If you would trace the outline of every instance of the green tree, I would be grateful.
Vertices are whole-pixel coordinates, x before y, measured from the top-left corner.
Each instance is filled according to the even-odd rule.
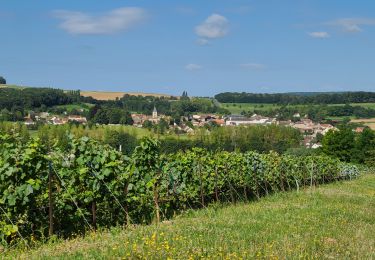
[[[153,125],[151,121],[147,120],[143,122],[142,127],[147,129],[150,130],[152,129]]]
[[[0,76],[0,84],[6,84],[6,79],[4,77]]]
[[[322,148],[324,153],[330,156],[335,157],[343,161],[350,162],[353,157],[355,145],[355,136],[353,132],[350,128],[344,128],[338,131],[334,131],[330,130],[324,137],[322,141]]]
[[[105,110],[103,109],[99,109],[95,115],[93,120],[95,123],[102,124],[108,124],[109,122],[108,116]]]
[[[365,128],[363,132],[359,134],[358,138],[356,139],[355,146],[355,151],[353,155],[353,161],[357,162],[358,163],[363,163],[374,154],[375,150],[375,133],[369,128]]]
[[[120,124],[131,125],[133,125],[134,122],[132,118],[130,113],[126,111],[127,112],[123,112],[122,115],[122,116],[120,120]]]
[[[180,99],[181,100],[190,100],[186,91],[183,91],[182,95]]]

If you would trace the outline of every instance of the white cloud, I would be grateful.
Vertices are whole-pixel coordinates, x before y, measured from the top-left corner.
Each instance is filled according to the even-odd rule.
[[[199,45],[204,46],[205,45],[209,45],[210,43],[210,41],[206,39],[202,38],[198,38],[200,39],[197,39],[196,43]]]
[[[330,36],[328,32],[322,31],[318,31],[316,32],[312,32],[308,33],[308,35],[314,38],[318,38],[322,39],[325,38],[329,38]]]
[[[192,71],[195,70],[199,70],[203,68],[201,65],[197,64],[189,63],[191,64],[187,64],[185,67],[185,69]]]
[[[363,31],[362,27],[365,26],[374,26],[375,24],[375,19],[361,18],[342,18],[344,19],[340,19],[327,23],[330,25],[341,27],[343,31],[353,33],[361,32]]]
[[[53,16],[57,18],[62,20],[60,27],[69,33],[74,34],[109,34],[127,30],[137,25],[145,20],[146,16],[146,12],[142,8],[132,7],[125,7],[123,8],[115,9],[103,15],[92,15],[81,12],[70,11],[62,10],[54,11]]]
[[[199,25],[195,28],[195,32],[199,37],[204,38],[213,39],[223,37],[228,33],[229,22],[227,18],[218,14],[213,14],[207,18],[203,23]]]
[[[264,64],[254,63],[243,63],[245,64],[241,64],[239,65],[243,68],[255,70],[259,70],[266,69],[266,66]]]

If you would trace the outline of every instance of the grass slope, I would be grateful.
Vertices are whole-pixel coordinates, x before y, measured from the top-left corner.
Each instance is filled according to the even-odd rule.
[[[349,182],[342,182],[305,190],[298,192],[280,193],[262,199],[256,202],[221,207],[214,205],[206,209],[190,212],[171,221],[167,221],[159,225],[133,227],[127,230],[118,228],[113,230],[94,233],[84,238],[80,238],[43,246],[28,252],[16,251],[8,252],[4,257],[8,258],[43,259],[51,258],[66,259],[95,259],[112,258],[138,259],[142,258],[153,259],[188,259],[209,258],[221,259],[260,258],[272,259],[283,258],[295,258],[370,259],[375,258],[375,175],[367,174],[356,180]]]
[[[266,104],[246,103],[219,103],[220,106],[224,108],[229,110],[232,114],[239,114],[243,111],[250,111],[257,110],[264,111],[273,109],[277,109],[281,107],[281,105],[275,104]],[[375,103],[352,103],[349,105],[356,106],[361,106],[365,108],[368,108],[375,109]],[[309,107],[315,105],[288,105],[288,107],[293,108],[300,108],[308,106]],[[328,106],[341,106],[346,104],[328,104]]]

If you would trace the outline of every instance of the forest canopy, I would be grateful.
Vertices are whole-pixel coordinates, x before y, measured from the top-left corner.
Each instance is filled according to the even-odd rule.
[[[334,104],[357,103],[370,103],[375,102],[375,92],[349,92],[327,93],[277,93],[273,94],[259,93],[246,93],[226,92],[215,95],[215,99],[223,103],[262,103],[285,104]]]

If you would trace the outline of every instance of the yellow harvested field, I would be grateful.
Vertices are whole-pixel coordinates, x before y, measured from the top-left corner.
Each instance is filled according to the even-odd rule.
[[[81,95],[87,97],[91,96],[92,97],[98,100],[115,100],[116,98],[120,98],[124,96],[126,94],[138,96],[138,95],[143,96],[149,96],[162,97],[162,96],[166,97],[170,97],[173,95],[161,94],[150,93],[132,92],[111,92],[93,91],[81,91]]]
[[[356,123],[375,123],[375,118],[371,118],[367,119],[352,119],[351,122]]]
[[[371,118],[367,119],[352,119],[351,122],[356,123],[362,123],[367,126],[371,128],[373,130],[375,130],[375,118]]]

